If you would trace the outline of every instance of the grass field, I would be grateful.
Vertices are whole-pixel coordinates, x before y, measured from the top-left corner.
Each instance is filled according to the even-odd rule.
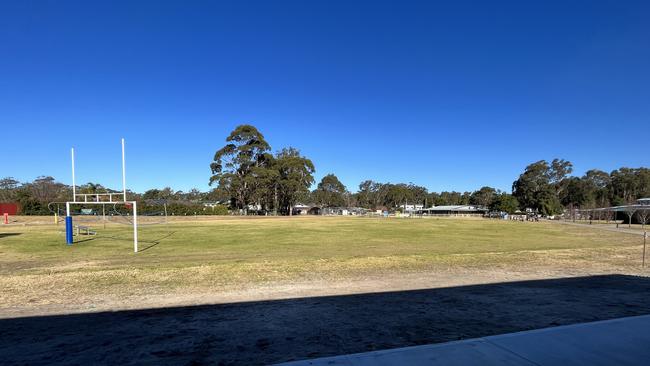
[[[292,285],[313,281],[328,284],[344,281],[397,277],[417,279],[425,276],[449,277],[463,276],[469,281],[475,276],[489,277],[493,272],[524,273],[543,277],[590,273],[639,273],[641,240],[635,236],[546,222],[534,223],[476,219],[391,219],[343,217],[249,218],[225,218],[180,221],[162,225],[142,226],[140,230],[140,253],[133,253],[130,226],[110,224],[104,229],[97,223],[91,226],[99,232],[97,236],[75,238],[81,241],[70,247],[64,244],[63,225],[0,225],[0,306],[4,312],[17,313],[50,306],[76,307],[111,307],[118,303],[128,307],[137,298],[156,296],[168,297],[248,290],[261,286]]]

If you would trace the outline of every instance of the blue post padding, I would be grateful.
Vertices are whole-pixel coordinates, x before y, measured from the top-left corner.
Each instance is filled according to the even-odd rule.
[[[69,246],[73,244],[73,228],[72,217],[70,216],[66,216],[65,220],[66,224],[66,242]]]

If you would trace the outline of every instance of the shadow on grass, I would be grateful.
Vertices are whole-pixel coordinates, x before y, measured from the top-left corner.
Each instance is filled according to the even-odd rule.
[[[139,248],[138,252],[142,252],[146,250],[150,249],[156,246],[161,243],[165,239],[170,237],[177,232],[172,231],[158,238],[150,240],[144,240],[140,238],[138,241],[139,244],[148,244],[150,245],[140,248]],[[133,239],[132,237],[110,236],[103,236],[100,238],[121,241],[132,241]],[[93,239],[88,239],[80,241],[78,242],[88,241]]]
[[[650,278],[620,275],[603,275],[586,277],[514,282],[420,290],[222,304],[51,316],[0,319],[0,352],[6,364],[180,364],[253,365],[450,341],[539,328],[646,314],[650,314]]]
[[[152,240],[148,241],[139,241],[139,243],[147,243],[151,244],[147,246],[138,250],[140,252],[144,251],[156,246],[156,245],[160,244],[161,241],[167,238],[172,236],[175,232],[169,232],[169,233],[157,239]]]
[[[3,238],[8,237],[21,235],[21,233],[0,233],[0,239]]]
[[[95,240],[96,238],[96,236],[87,236],[87,238],[83,239],[75,239],[73,243],[74,244],[78,244],[86,242]]]

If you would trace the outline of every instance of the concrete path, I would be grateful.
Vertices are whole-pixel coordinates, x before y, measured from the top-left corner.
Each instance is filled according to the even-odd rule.
[[[403,348],[285,363],[284,366],[325,366],[410,365],[414,366],[427,365],[460,365],[464,366],[495,365],[547,366],[554,365],[650,365],[650,315],[541,329],[439,344]]]

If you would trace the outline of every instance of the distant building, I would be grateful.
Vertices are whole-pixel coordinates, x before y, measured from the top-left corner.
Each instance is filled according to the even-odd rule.
[[[312,204],[308,204],[296,203],[292,208],[293,215],[320,215],[324,214],[324,209],[319,206],[320,205]]]
[[[301,215],[314,214],[312,209],[315,207],[318,208],[317,206],[298,203],[293,206],[292,209],[294,215]],[[310,210],[312,210],[311,214]]]
[[[428,208],[423,208],[416,211],[419,214],[436,216],[434,215],[443,216],[481,216],[485,214],[488,210],[484,208],[476,206],[466,205],[445,205],[443,206],[436,206]]]
[[[408,205],[410,204],[406,204],[399,206],[399,207],[403,209],[404,212],[415,212],[424,208],[424,205],[420,204],[414,204]]]
[[[333,215],[350,216],[365,215],[369,210],[363,208],[357,207],[326,207],[321,210],[320,214],[325,215]]]

